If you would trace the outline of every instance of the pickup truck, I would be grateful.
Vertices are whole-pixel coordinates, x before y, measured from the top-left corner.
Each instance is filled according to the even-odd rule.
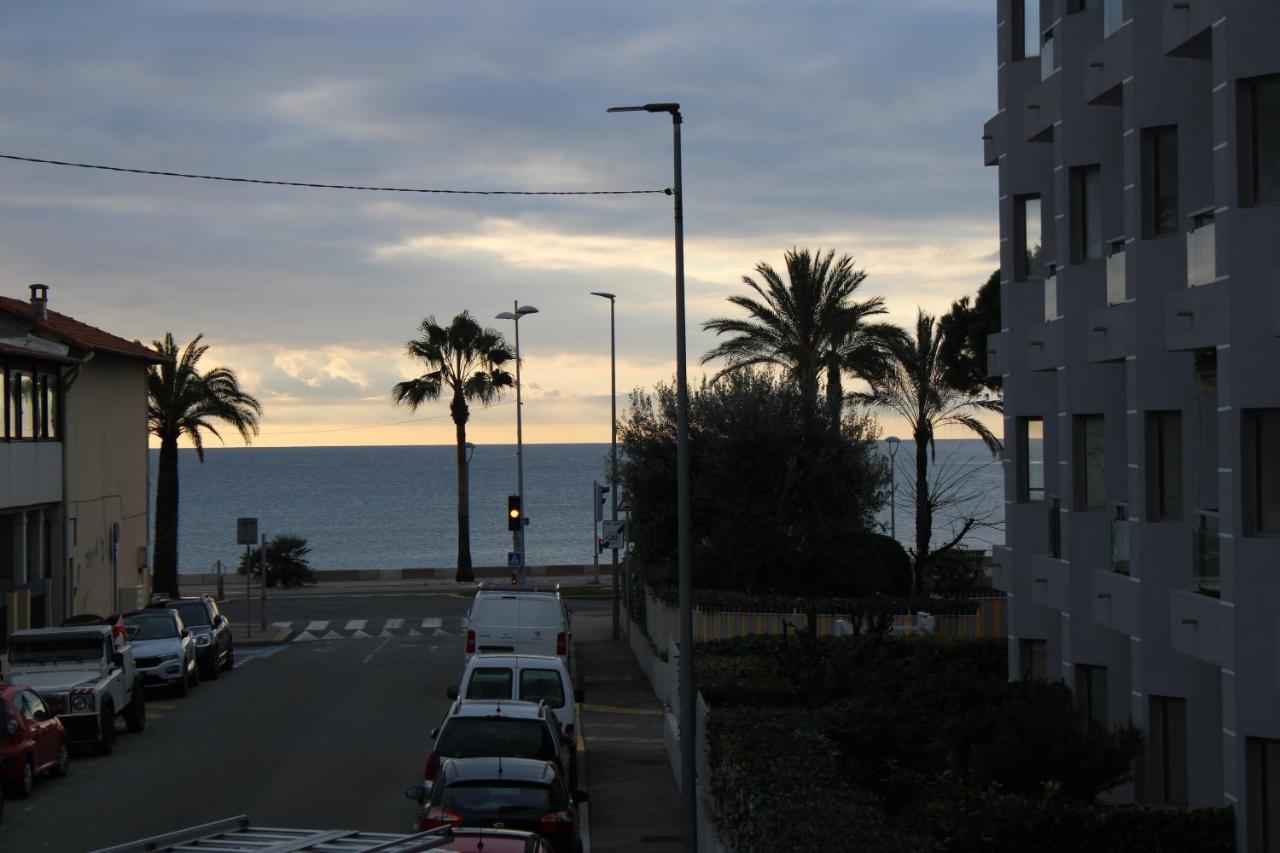
[[[114,746],[116,716],[123,717],[129,732],[141,732],[145,726],[145,696],[141,679],[136,673],[131,645],[108,624],[71,627],[16,630],[9,638],[9,666],[4,674],[8,682],[24,684],[35,691],[64,724],[68,743],[92,743],[100,754],[109,754]]]

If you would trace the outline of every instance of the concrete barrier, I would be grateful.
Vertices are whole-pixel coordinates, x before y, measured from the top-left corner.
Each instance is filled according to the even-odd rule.
[[[316,571],[317,583],[361,581],[446,580],[451,582],[456,574],[456,567],[437,568],[417,567],[411,568],[368,570],[323,569]],[[573,577],[593,575],[596,569],[592,564],[571,564],[567,565],[538,565],[526,567],[526,577]],[[218,573],[182,571],[179,575],[180,582],[198,585],[212,585],[217,583]],[[473,567],[473,574],[481,579],[510,577],[510,567]],[[224,583],[234,583],[236,579],[244,580],[233,568],[223,573]],[[600,572],[602,579],[611,577],[611,567],[601,565]]]

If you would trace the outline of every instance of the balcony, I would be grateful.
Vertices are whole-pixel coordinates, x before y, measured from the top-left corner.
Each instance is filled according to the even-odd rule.
[[[1070,564],[1064,560],[1044,555],[1032,555],[1032,588],[1031,595],[1034,602],[1061,612],[1070,612]]]
[[[1058,75],[1042,82],[1030,91],[1025,102],[1023,136],[1024,141],[1052,142],[1054,123],[1061,118],[1062,86],[1062,76]]]
[[[1196,592],[1217,598],[1220,593],[1219,516],[1216,512],[1203,512],[1197,512],[1197,523],[1192,532],[1192,556],[1193,570],[1192,587]]]
[[[1044,35],[1042,43],[1040,56],[1041,64],[1041,80],[1044,81],[1049,79],[1057,69],[1054,46],[1055,42],[1054,34],[1051,30]]]
[[[1124,0],[1104,0],[1103,7],[1103,38],[1109,38],[1121,28],[1125,21],[1124,10]]]
[[[1123,303],[1127,297],[1126,254],[1125,241],[1122,237],[1108,242],[1106,261],[1106,271],[1107,305],[1115,305]]]
[[[1223,329],[1228,317],[1228,305],[1227,280],[1191,288],[1179,288],[1165,293],[1164,316],[1166,348],[1172,351],[1178,351],[1211,348],[1226,342]]]
[[[1092,105],[1106,105],[1117,106],[1122,104],[1124,80],[1131,75],[1133,66],[1132,27],[1123,27],[1088,50],[1085,56],[1084,95],[1086,102]]]
[[[1061,315],[1059,306],[1058,277],[1056,271],[1051,268],[1044,280],[1044,320],[1048,322],[1059,319]]]
[[[1003,134],[1005,113],[1001,112],[985,124],[982,138],[984,149],[984,165],[993,166],[998,163],[999,155],[1003,149]]]
[[[1117,508],[1117,517],[1111,519],[1110,526],[1111,564],[1113,572],[1127,576],[1130,572],[1130,532],[1132,523],[1122,514],[1125,510]]]
[[[993,546],[992,579],[992,587],[1008,592],[1014,591],[1014,574],[1013,569],[1014,563],[1012,549],[1007,546]]]
[[[1197,287],[1212,283],[1217,280],[1216,259],[1216,237],[1215,216],[1211,210],[1193,215],[1191,228],[1187,233],[1187,287]]]
[[[1217,666],[1229,665],[1229,661],[1233,660],[1233,624],[1232,611],[1218,600],[1191,592],[1179,591],[1170,594],[1170,642],[1172,647],[1178,651]]]
[[[1092,573],[1093,591],[1093,615],[1094,621],[1112,630],[1129,635],[1141,635],[1141,594],[1142,586],[1138,579],[1113,572],[1096,570]]]
[[[1211,55],[1211,29],[1214,22],[1222,17],[1222,0],[1163,0],[1163,18],[1162,47],[1165,54],[1185,58],[1209,59]]]
[[[1003,332],[988,335],[986,352],[987,362],[987,377],[1000,377],[1010,372],[1008,353],[1009,335]]]
[[[1133,303],[1122,303],[1089,312],[1089,333],[1086,350],[1087,360],[1091,363],[1099,363],[1123,361],[1126,356],[1135,354],[1136,350],[1135,319],[1137,306]]]
[[[1027,369],[1031,371],[1053,371],[1065,364],[1065,346],[1063,338],[1063,322],[1049,322],[1029,327],[1025,353]]]

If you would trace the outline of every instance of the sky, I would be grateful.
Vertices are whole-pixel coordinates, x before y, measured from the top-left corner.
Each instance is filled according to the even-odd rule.
[[[623,190],[667,188],[672,182],[672,129],[667,115],[605,114],[607,106],[671,100],[682,104],[689,368],[692,380],[717,367],[699,362],[716,341],[700,324],[737,311],[725,301],[761,261],[780,269],[791,246],[851,254],[868,276],[861,293],[885,297],[891,321],[912,324],[918,306],[936,314],[979,287],[999,262],[995,172],[982,166],[981,126],[996,111],[995,3],[976,0],[833,0],[829,2],[484,2],[290,0],[83,3],[45,0],[0,8],[0,153],[147,169],[314,182],[482,190]],[[673,378],[675,369],[674,272],[671,199],[664,195],[521,197],[371,193],[214,183],[0,161],[0,293],[25,298],[31,281],[50,285],[50,308],[130,339],[206,337],[205,367],[230,366],[264,406],[259,445],[444,444],[455,440],[445,401],[409,411],[392,406],[390,387],[424,371],[403,354],[425,316],[443,323],[464,309],[510,338],[512,323],[492,318],[518,301],[540,309],[520,322],[525,440],[532,443],[609,441],[609,310],[595,289],[617,293],[617,368],[621,415],[628,391]],[[473,411],[468,438],[478,443],[513,443],[516,410],[509,400]]]

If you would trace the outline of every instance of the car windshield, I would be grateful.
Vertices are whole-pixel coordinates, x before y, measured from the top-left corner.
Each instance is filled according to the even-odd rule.
[[[545,699],[552,708],[562,708],[565,703],[565,696],[561,679],[560,673],[552,669],[523,669],[520,673],[520,700],[537,702]]]
[[[473,671],[467,687],[466,699],[512,699],[512,672],[510,668],[478,668]]]
[[[462,813],[482,814],[545,813],[551,810],[551,791],[546,785],[507,783],[496,784],[491,782],[463,782],[447,786],[441,796],[440,805],[447,809]]]
[[[103,658],[104,643],[101,635],[81,637],[53,638],[12,638],[9,647],[9,658],[11,663],[40,663],[66,661],[97,661]]]
[[[183,602],[171,602],[166,605],[167,609],[177,610],[188,627],[206,627],[211,625],[208,611],[203,601],[187,601]]]
[[[532,719],[454,717],[447,722],[439,737],[436,748],[441,757],[505,757],[557,760],[557,747],[544,721]]]
[[[125,621],[130,630],[131,638],[136,641],[177,638],[178,634],[174,619],[166,613],[156,615],[134,616],[128,617]]]

